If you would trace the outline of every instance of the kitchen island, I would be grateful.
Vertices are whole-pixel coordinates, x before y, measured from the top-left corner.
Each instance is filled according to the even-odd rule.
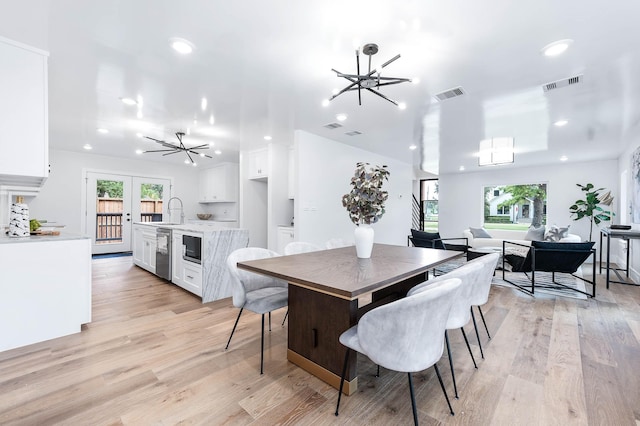
[[[34,236],[19,238],[10,238],[3,233],[0,238],[0,351],[11,349],[79,332],[82,324],[91,323],[91,240],[87,237],[64,233],[56,236]]]
[[[155,234],[157,228],[170,229],[172,234],[170,246],[171,282],[202,298],[203,303],[226,298],[232,295],[233,284],[226,263],[226,259],[231,252],[239,248],[247,247],[249,240],[249,231],[245,229],[233,228],[228,228],[224,225],[195,223],[181,224],[169,224],[157,222],[138,222],[133,224],[133,258],[135,264],[157,275],[155,260],[155,252],[158,248],[158,243],[153,241],[151,236]],[[186,255],[185,237],[193,239],[199,239],[200,263]]]

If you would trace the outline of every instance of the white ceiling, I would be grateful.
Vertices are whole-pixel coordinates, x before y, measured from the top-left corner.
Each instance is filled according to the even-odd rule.
[[[16,2],[3,0],[0,35],[50,52],[49,71],[50,147],[81,152],[85,143],[91,144],[96,154],[136,158],[135,149],[158,149],[154,142],[136,137],[137,132],[174,143],[176,131],[190,129],[187,145],[213,142],[224,154],[200,161],[206,167],[220,161],[237,161],[238,150],[265,145],[264,135],[271,135],[274,143],[292,143],[294,129],[300,129],[426,167],[431,172],[477,171],[478,142],[486,137],[514,136],[517,156],[513,167],[559,162],[563,154],[572,162],[616,157],[624,147],[626,133],[640,122],[640,24],[640,2],[629,0],[577,0],[524,2],[515,0],[453,1],[349,1],[319,0],[289,1],[149,0],[95,1],[69,0]],[[343,93],[327,107],[320,106],[334,88],[342,89],[348,82],[335,76],[331,68],[355,74],[355,46],[375,42],[381,49],[373,58],[374,67],[400,53],[402,57],[385,68],[386,75],[421,79],[419,84],[404,83],[382,90],[385,95],[409,105],[405,111],[365,91],[359,107],[356,92]],[[539,50],[552,41],[569,38],[575,41],[564,56],[545,58]],[[192,54],[184,57],[168,47],[171,36],[188,39],[197,47]],[[582,74],[583,83],[544,93],[542,84]],[[433,94],[462,85],[466,95],[439,103],[433,100]],[[142,154],[147,161],[182,162],[185,155]],[[329,130],[322,126],[335,122],[337,112],[349,115],[341,129]],[[119,97],[142,97],[142,107],[123,105]],[[562,117],[570,122],[558,129],[552,123]],[[209,101],[206,111],[200,110],[203,96]],[[108,135],[97,134],[96,128],[109,128]],[[363,133],[357,136],[344,135],[353,129]],[[212,126],[207,122],[212,113],[216,123]],[[419,146],[414,152],[407,148],[413,143]],[[366,57],[361,57],[362,68],[366,67]]]

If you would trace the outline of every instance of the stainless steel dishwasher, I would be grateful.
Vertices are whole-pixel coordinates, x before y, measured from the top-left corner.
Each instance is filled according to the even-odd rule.
[[[155,256],[156,254],[156,275],[167,280],[171,281],[171,250],[172,232],[170,228],[157,228],[156,231],[157,246]]]

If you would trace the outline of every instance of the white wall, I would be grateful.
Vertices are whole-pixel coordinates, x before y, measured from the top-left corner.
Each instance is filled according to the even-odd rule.
[[[461,236],[463,230],[469,227],[480,227],[483,222],[483,186],[510,184],[547,183],[547,225],[570,226],[570,232],[579,235],[583,240],[587,240],[589,235],[589,222],[586,218],[576,222],[570,217],[569,208],[576,200],[584,198],[584,194],[576,184],[592,183],[597,187],[603,187],[610,191],[618,199],[618,164],[616,160],[605,160],[593,162],[573,163],[569,162],[543,166],[513,169],[509,168],[492,168],[485,172],[450,174],[441,175],[439,181],[439,232],[444,238]],[[599,230],[594,226],[592,241],[599,241]]]
[[[73,233],[84,233],[82,226],[82,215],[85,211],[84,198],[83,170],[107,171],[113,173],[136,176],[159,177],[174,180],[171,195],[180,197],[184,204],[185,219],[196,218],[195,214],[202,211],[198,201],[198,185],[197,172],[196,168],[150,161],[136,160],[57,150],[50,150],[50,159],[51,171],[49,177],[42,188],[40,194],[29,203],[31,218],[44,219],[66,225],[65,231]]]
[[[341,201],[343,195],[350,191],[350,180],[353,175],[357,162],[367,162],[378,165],[387,164],[390,172],[389,181],[382,187],[390,193],[385,207],[386,213],[377,224],[373,225],[376,243],[406,245],[406,238],[411,226],[411,196],[414,176],[411,165],[302,131],[298,130],[295,133],[295,154],[297,182],[295,206],[295,239],[322,245],[331,238],[341,238],[352,242],[355,227]]]
[[[619,204],[620,197],[615,201],[616,205],[616,212],[619,216],[617,223],[630,224],[635,231],[640,231],[640,224],[632,222],[631,205],[633,201],[633,183],[634,177],[632,171],[632,155],[634,151],[640,147],[640,129],[636,126],[628,131],[624,138],[627,140],[627,146],[625,151],[618,159],[618,168],[619,172],[617,177],[620,183],[623,179],[627,182],[626,201],[625,205]],[[636,283],[640,282],[640,240],[630,240],[630,275]],[[617,260],[619,264],[623,264],[622,260],[623,252],[621,251]],[[617,245],[612,243],[612,247],[619,247],[619,241]]]

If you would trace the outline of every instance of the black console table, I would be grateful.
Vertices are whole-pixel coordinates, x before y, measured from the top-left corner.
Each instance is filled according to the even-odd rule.
[[[610,268],[610,245],[612,237],[625,240],[640,239],[640,231],[634,230],[625,230],[606,228],[600,229],[600,252],[599,256],[600,270],[600,274],[602,273],[602,269],[603,237],[606,238],[607,243],[606,254],[606,287],[609,288],[609,282],[638,286],[639,285],[628,281],[623,281],[618,271],[625,271],[627,280],[629,280],[629,243],[627,243],[625,269],[617,268]],[[610,272],[612,269],[617,276],[619,281],[610,280]]]

